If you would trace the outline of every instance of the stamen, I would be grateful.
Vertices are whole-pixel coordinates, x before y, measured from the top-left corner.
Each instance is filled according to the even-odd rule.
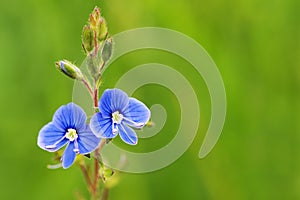
[[[78,143],[76,138],[74,141],[75,148],[73,150],[76,154],[80,153]]]
[[[45,148],[48,149],[55,149],[58,143],[59,143],[67,137],[65,136],[62,137],[62,138],[55,143],[51,145],[46,145]]]
[[[123,119],[123,115],[120,113],[118,112],[120,111],[117,111],[113,113],[112,116],[113,123],[120,124],[121,124],[121,123]]]
[[[112,126],[112,133],[115,135],[118,131],[117,125],[115,129],[115,123],[113,121]]]
[[[69,128],[67,133],[66,131],[65,137],[71,141],[71,142],[77,139],[78,137],[77,131],[74,129],[70,128],[70,130]]]
[[[142,128],[142,126],[146,125],[143,123],[138,123],[131,120],[125,117],[122,118],[125,120],[125,121],[131,123],[129,124],[137,128]]]
[[[120,112],[119,114],[119,111],[117,111],[113,113],[112,116],[112,123],[113,121],[112,126],[112,132],[114,135],[118,133],[119,129],[118,131],[118,126],[115,125],[117,124],[121,124],[122,121],[124,117],[123,116]]]

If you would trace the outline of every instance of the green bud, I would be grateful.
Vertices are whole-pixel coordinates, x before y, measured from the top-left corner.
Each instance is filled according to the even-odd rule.
[[[93,32],[89,26],[84,26],[82,33],[82,43],[83,47],[86,52],[87,53],[92,51],[94,47],[93,34]]]
[[[99,171],[99,172],[103,179],[105,181],[114,175],[115,171],[114,173],[113,169],[111,169],[105,166],[102,166]]]
[[[73,79],[82,80],[83,76],[83,75],[80,69],[70,62],[66,60],[64,60],[56,62],[56,66],[58,70],[62,72],[69,77]]]
[[[95,30],[98,28],[100,21],[100,9],[96,6],[93,11],[90,15],[89,22],[92,29]]]
[[[103,171],[103,175],[106,179],[110,177],[114,174],[114,171],[113,170],[109,168],[105,168]]]
[[[93,11],[90,15],[89,22],[90,27],[92,32],[96,32],[95,33],[99,42],[101,42],[106,39],[108,34],[108,30],[106,22],[104,18],[102,17],[101,16],[100,9],[97,7],[95,7]]]
[[[108,34],[108,30],[107,25],[105,19],[101,17],[99,23],[98,30],[97,28],[98,35],[97,37],[100,42],[106,39]]]
[[[154,122],[150,121],[149,121],[144,125],[147,127],[153,127],[155,125]]]
[[[110,38],[112,37],[108,38],[105,42],[101,55],[103,62],[105,62],[106,63],[110,58],[112,54],[112,48],[113,44],[112,42],[112,38]]]

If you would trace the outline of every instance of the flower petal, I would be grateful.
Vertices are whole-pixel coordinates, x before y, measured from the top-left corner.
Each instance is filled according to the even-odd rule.
[[[74,142],[70,142],[67,146],[63,154],[61,159],[62,161],[62,166],[64,169],[68,168],[73,164],[75,160],[76,154],[74,151]]]
[[[136,145],[137,143],[137,136],[134,130],[126,125],[122,123],[123,124],[118,125],[119,129],[119,134],[122,140],[126,143],[132,145]]]
[[[150,111],[145,104],[138,100],[134,98],[129,98],[129,102],[128,109],[124,112],[125,122],[129,125],[136,128],[140,128],[146,124],[149,121],[150,117]]]
[[[54,152],[58,150],[64,146],[68,141],[68,140],[64,138],[65,134],[65,132],[59,128],[55,126],[52,122],[50,122],[41,129],[38,136],[38,141],[37,143],[39,147],[45,150],[50,152]]]
[[[53,123],[58,127],[59,127],[65,131],[69,128],[73,128],[79,130],[85,127],[86,117],[86,115],[82,108],[77,105],[73,103],[69,103],[69,104],[62,106],[56,111],[53,117]]]
[[[101,113],[97,113],[91,118],[90,123],[90,127],[92,131],[97,137],[104,138],[112,138],[116,137],[117,134],[113,134],[112,127],[112,120],[111,118],[103,117]]]
[[[87,124],[85,129],[78,133],[79,136],[77,140],[78,144],[79,152],[81,154],[87,154],[95,150],[98,146],[100,142],[101,138],[97,138],[93,133]]]
[[[119,89],[106,89],[103,94],[99,102],[99,109],[103,116],[107,117],[111,117],[111,114],[116,111],[123,112],[127,109],[129,100],[128,96],[126,93]]]

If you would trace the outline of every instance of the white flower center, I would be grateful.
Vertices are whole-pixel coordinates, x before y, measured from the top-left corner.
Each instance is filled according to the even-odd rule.
[[[117,111],[113,113],[112,116],[113,123],[120,124],[121,124],[121,123],[123,119],[124,118],[122,114],[119,113],[119,111]]]
[[[68,133],[67,131],[65,137],[71,141],[71,142],[77,139],[78,137],[78,135],[75,129],[70,128],[69,130],[68,128]]]

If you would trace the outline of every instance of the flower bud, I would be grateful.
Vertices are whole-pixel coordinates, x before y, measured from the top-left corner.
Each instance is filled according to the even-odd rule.
[[[108,168],[107,168],[103,170],[103,174],[105,178],[107,178],[111,177],[114,173],[114,171],[112,169]]]
[[[106,38],[108,34],[108,30],[106,22],[104,18],[102,17],[101,16],[100,9],[97,7],[95,7],[93,11],[90,15],[89,22],[90,30],[95,33],[96,36],[98,41],[101,42],[106,39]]]
[[[97,28],[98,33],[97,37],[100,42],[106,39],[108,34],[108,30],[106,22],[104,18],[102,17],[101,16],[99,23],[98,30]]]
[[[89,26],[84,26],[82,33],[82,44],[85,51],[87,53],[92,51],[94,47],[93,34],[93,32]]]
[[[110,58],[112,54],[112,46],[113,46],[112,42],[112,38],[110,38],[112,37],[108,38],[105,42],[102,52],[101,56],[103,61],[103,62],[107,62]]]
[[[94,30],[96,30],[99,25],[100,21],[100,9],[96,6],[93,11],[90,15],[89,21],[90,23],[91,28]]]
[[[102,166],[99,170],[99,174],[101,175],[104,180],[105,181],[110,178],[115,174],[114,170],[109,168],[105,166]]]
[[[58,70],[62,72],[69,77],[73,79],[82,80],[83,76],[83,75],[80,69],[70,62],[66,60],[64,60],[56,62],[56,66]]]
[[[155,126],[155,123],[149,120],[145,125],[145,127],[151,127]]]

